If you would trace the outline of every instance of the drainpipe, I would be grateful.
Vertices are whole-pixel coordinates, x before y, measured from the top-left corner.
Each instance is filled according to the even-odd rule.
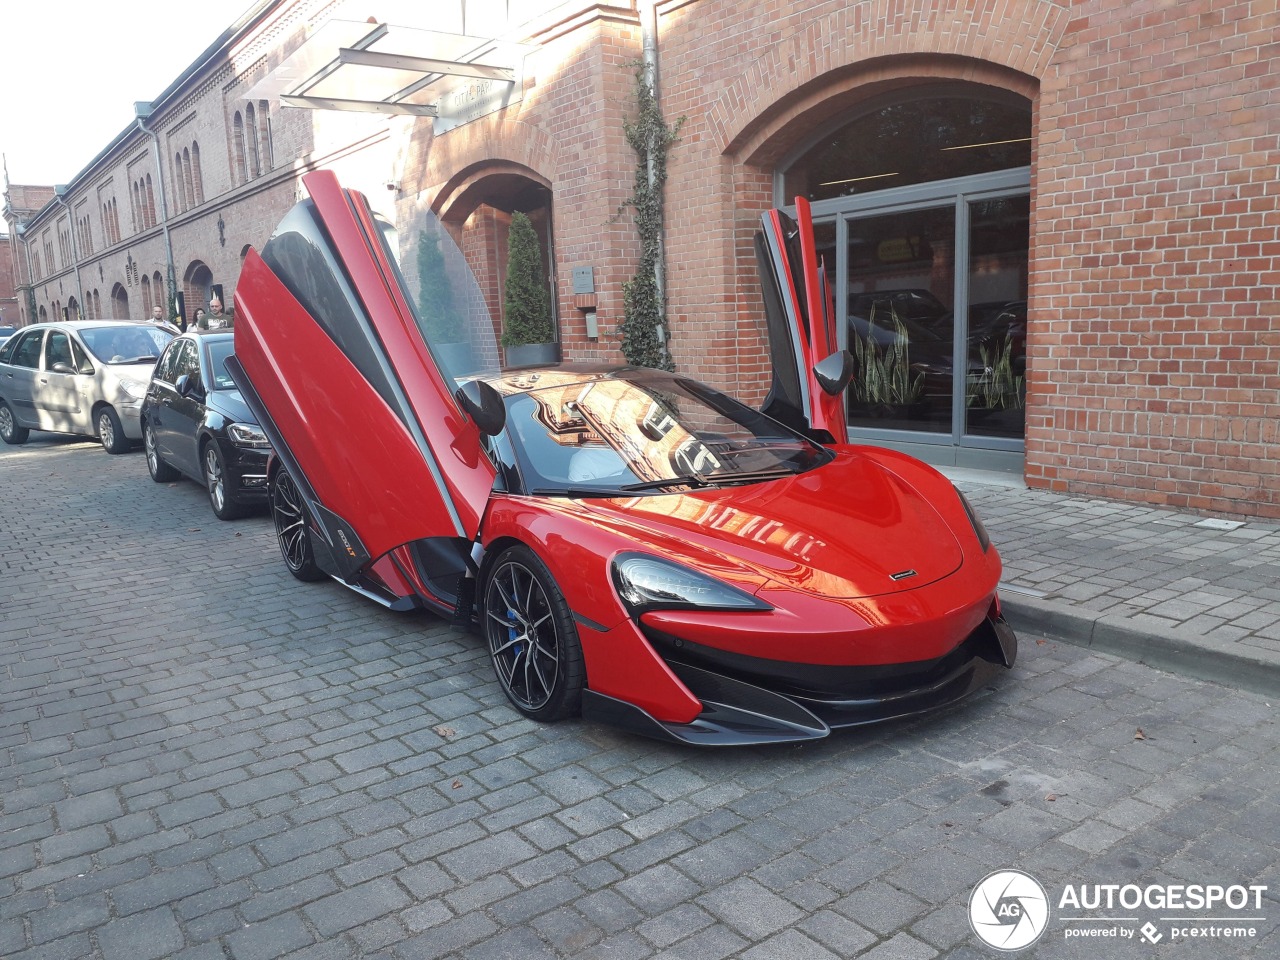
[[[166,253],[168,300],[171,310],[176,310],[176,301],[177,285],[172,243],[168,221],[167,200],[158,133],[146,126],[145,121],[153,113],[153,104],[149,102],[135,102],[134,106],[137,125],[139,130],[151,138],[160,196],[160,220],[164,238]],[[173,319],[171,314],[167,319]]]
[[[658,78],[658,60],[656,0],[636,0],[640,22],[642,43],[642,78],[657,105],[659,101]],[[666,299],[665,288],[665,222],[659,226],[658,243],[659,252],[654,267],[654,280],[657,295],[665,316]],[[647,174],[649,188],[653,189],[656,177],[655,152],[651,143],[647,156]],[[667,355],[667,338],[663,323],[658,322],[656,332],[664,356]]]
[[[34,289],[35,279],[30,250],[30,240],[27,236],[27,223],[15,221],[15,230],[21,243],[26,265],[26,275],[29,282],[25,285],[27,314],[27,325],[38,322],[38,314],[36,308]],[[15,261],[15,275],[19,275],[16,269],[17,265]]]
[[[68,192],[68,185],[55,185],[55,198],[68,214],[69,228],[77,290],[79,296],[80,314],[77,319],[87,319],[86,303],[83,291],[79,267],[79,257],[76,239],[76,225],[73,212],[65,200],[65,196]]]

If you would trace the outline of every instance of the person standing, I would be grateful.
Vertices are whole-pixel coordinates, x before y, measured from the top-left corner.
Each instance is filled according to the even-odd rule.
[[[149,322],[153,325],[163,328],[176,334],[181,332],[177,326],[169,322],[164,319],[164,310],[162,306],[157,305],[152,308],[152,313]]]
[[[202,307],[197,307],[191,321],[188,326],[188,330],[207,330],[206,310]]]
[[[230,328],[232,324],[231,317],[225,314],[221,300],[216,296],[210,301],[209,310],[209,314],[206,319],[207,329],[212,330]]]

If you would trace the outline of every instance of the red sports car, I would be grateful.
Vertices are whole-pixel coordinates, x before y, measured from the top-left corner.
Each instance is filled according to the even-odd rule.
[[[951,483],[931,467],[898,452],[846,444],[842,397],[852,365],[836,346],[829,294],[815,258],[807,204],[798,201],[796,218],[768,213],[756,241],[775,375],[762,413],[690,378],[648,369],[570,364],[504,371],[479,287],[449,235],[429,213],[396,232],[363,198],[323,171],[304,178],[310,197],[293,208],[261,252],[248,253],[236,292],[234,377],[275,450],[268,496],[282,556],[296,578],[331,578],[394,609],[426,608],[480,628],[504,691],[518,711],[540,721],[579,713],[661,739],[704,745],[792,741],[824,737],[833,729],[913,714],[957,701],[1014,663],[1017,644],[996,599],[1001,563],[974,511]]]

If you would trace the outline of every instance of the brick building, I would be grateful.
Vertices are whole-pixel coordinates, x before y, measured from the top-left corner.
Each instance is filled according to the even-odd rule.
[[[1280,518],[1280,332],[1276,328],[1280,122],[1275,3],[1141,0],[860,0],[624,0],[458,0],[430,5],[388,2],[377,11],[386,23],[472,37],[472,48],[402,32],[408,55],[501,66],[497,79],[422,78],[421,95],[357,77],[349,86],[308,72],[345,46],[378,45],[356,5],[287,0],[259,5],[162,94],[53,201],[23,221],[22,243],[38,268],[28,282],[42,316],[68,308],[137,317],[167,284],[167,262],[188,305],[221,284],[229,297],[245,246],[259,243],[298,194],[299,173],[328,166],[383,205],[429,204],[459,237],[497,304],[509,215],[528,211],[542,233],[555,286],[561,352],[568,358],[617,358],[623,282],[633,275],[640,251],[627,207],[637,166],[623,127],[636,114],[635,72],[648,36],[658,54],[660,110],[680,131],[669,155],[665,239],[669,348],[677,367],[754,402],[765,394],[770,366],[752,238],[762,210],[809,197],[847,344],[891,386],[867,376],[848,398],[854,436],[944,462],[1022,470],[1029,485],[1206,511]],[[594,314],[578,308],[573,268],[592,267]],[[381,113],[346,113],[351,100],[382,100]],[[358,42],[339,39],[331,19],[347,19]]]

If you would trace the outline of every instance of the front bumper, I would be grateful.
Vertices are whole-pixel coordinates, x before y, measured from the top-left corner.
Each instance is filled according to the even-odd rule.
[[[954,650],[938,659],[916,663],[860,667],[820,667],[743,656],[685,642],[677,645],[673,639],[650,633],[648,638],[678,678],[703,704],[703,711],[689,723],[662,722],[636,705],[588,690],[584,692],[583,715],[657,739],[696,745],[740,745],[803,741],[825,737],[834,729],[863,725],[914,715],[956,703],[1014,664],[1018,639],[1002,616],[989,616]]]

